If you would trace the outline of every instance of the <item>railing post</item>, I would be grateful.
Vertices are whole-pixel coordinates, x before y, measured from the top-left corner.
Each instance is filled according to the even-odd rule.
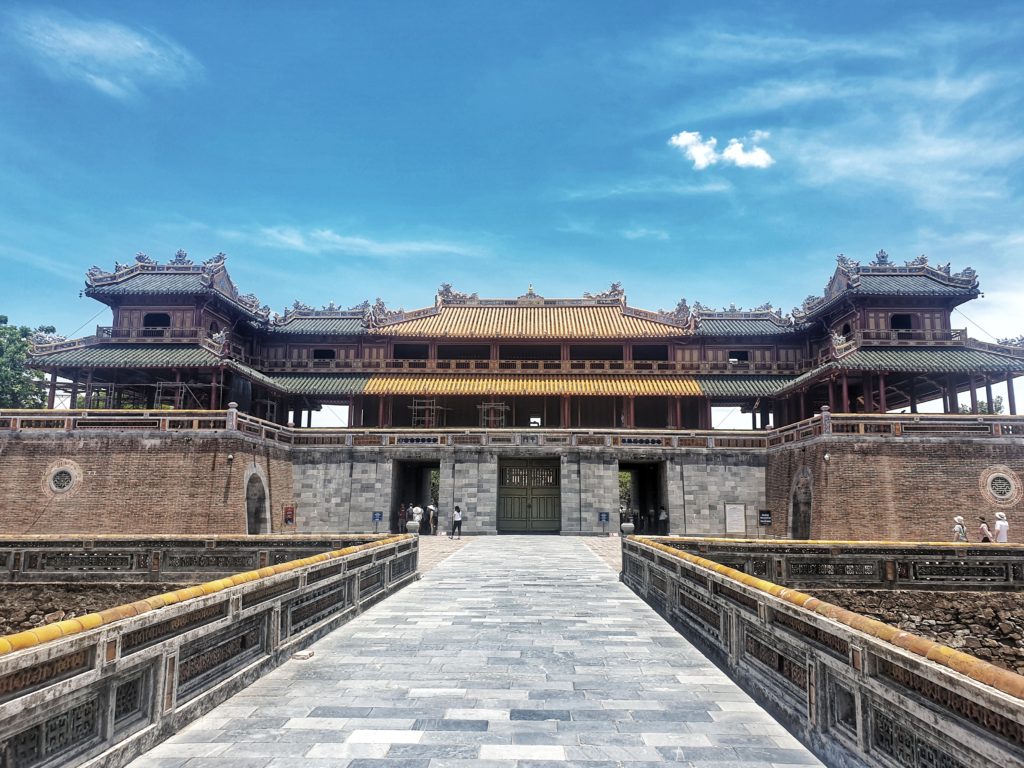
[[[227,412],[226,425],[226,430],[237,430],[238,416],[238,403],[233,401],[228,403],[228,408]]]
[[[831,408],[827,405],[823,405],[821,408],[822,434],[832,434],[831,413]]]

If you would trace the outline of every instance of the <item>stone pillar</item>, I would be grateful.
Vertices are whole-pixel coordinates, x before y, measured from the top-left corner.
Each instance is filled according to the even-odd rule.
[[[605,528],[610,531],[617,530],[618,522],[617,515],[619,502],[618,491],[618,459],[612,455],[576,452],[562,454],[560,466],[561,500],[561,529],[563,534],[600,532],[599,512],[609,512],[609,521]]]
[[[669,517],[669,527],[668,531],[670,535],[685,535],[687,531],[685,492],[683,480],[683,466],[678,456],[674,456],[665,463],[665,485],[663,498]],[[616,519],[613,513],[612,520]]]

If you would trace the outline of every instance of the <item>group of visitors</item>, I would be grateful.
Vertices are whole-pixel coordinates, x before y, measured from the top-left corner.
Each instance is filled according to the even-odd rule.
[[[419,505],[412,502],[400,504],[398,515],[399,530],[404,532],[407,522],[414,521],[422,527],[425,517],[428,527],[429,535],[440,535],[438,524],[438,508],[433,504],[428,504],[425,509]],[[455,504],[452,519],[452,528],[447,537],[461,539],[461,531],[463,515],[459,506]]]
[[[995,514],[996,520],[993,527],[994,531],[989,528],[986,518],[982,516],[978,517],[979,523],[977,531],[979,541],[983,543],[1007,543],[1009,526],[1006,514],[1000,511]],[[969,542],[965,521],[962,516],[954,517],[953,542]]]
[[[668,535],[669,521],[668,513],[664,505],[661,505],[656,514],[653,508],[646,512],[642,510],[635,514],[620,503],[619,510],[619,518],[620,524],[630,522],[635,524],[635,532],[639,534],[658,535]]]

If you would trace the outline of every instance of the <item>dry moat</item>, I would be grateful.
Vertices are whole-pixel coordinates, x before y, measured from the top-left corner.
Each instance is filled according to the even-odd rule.
[[[944,644],[1020,674],[1024,674],[1024,592],[938,592],[871,590],[812,590],[813,595],[851,610]]]

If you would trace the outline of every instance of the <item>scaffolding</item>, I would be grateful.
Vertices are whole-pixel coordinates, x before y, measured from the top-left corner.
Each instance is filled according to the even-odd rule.
[[[485,402],[477,406],[479,413],[479,426],[486,429],[497,429],[504,428],[506,424],[506,416],[510,408],[505,402]]]
[[[410,407],[412,427],[429,429],[445,426],[447,409],[437,405],[436,399],[414,399]]]
[[[156,385],[154,408],[163,408],[178,409],[192,407],[203,407],[203,403],[195,393],[190,385],[184,382],[159,381]],[[197,385],[201,387],[206,385]]]

